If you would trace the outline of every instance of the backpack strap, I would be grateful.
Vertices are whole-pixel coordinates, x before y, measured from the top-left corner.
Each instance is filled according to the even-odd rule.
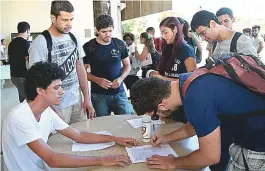
[[[209,70],[206,68],[202,68],[198,69],[194,71],[193,72],[184,82],[182,86],[182,97],[184,97],[189,86],[196,78],[205,74],[209,73]]]
[[[237,41],[242,34],[243,33],[237,32],[236,32],[232,39],[230,46],[230,52],[237,52]]]
[[[87,47],[88,45],[88,52],[91,53],[92,57],[93,56],[95,51],[96,51],[97,46],[96,45],[97,41],[96,43],[96,38],[92,39],[91,39],[88,44]]]
[[[44,30],[42,33],[42,34],[45,38],[47,43],[48,55],[48,62],[52,62],[51,59],[52,44],[52,39],[50,34],[48,30]]]
[[[117,38],[113,38],[113,41],[116,47],[118,47],[119,50],[121,50],[121,52],[124,52],[125,49],[123,48],[125,47],[122,43],[122,41]]]
[[[48,55],[48,62],[52,62],[51,58],[52,44],[52,39],[51,35],[48,30],[44,30],[42,33],[42,34],[45,38],[47,43]],[[74,35],[70,32],[68,33],[75,44],[77,48],[77,41]]]
[[[212,55],[217,45],[217,41],[216,40],[213,44],[212,51]]]
[[[76,39],[74,35],[70,32],[69,33],[69,34],[74,43],[75,43],[76,47],[78,47],[78,44]]]

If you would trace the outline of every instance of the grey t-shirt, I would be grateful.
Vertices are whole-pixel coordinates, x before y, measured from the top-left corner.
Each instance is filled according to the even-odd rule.
[[[63,37],[52,37],[52,45],[51,58],[53,63],[57,63],[65,72],[67,76],[62,82],[62,86],[64,91],[63,99],[61,104],[58,108],[64,108],[72,105],[78,102],[80,93],[78,92],[79,87],[79,83],[76,70],[76,61],[81,57],[85,57],[83,50],[80,45],[80,43],[78,43],[77,53],[72,54],[76,46],[69,34],[63,34]],[[48,61],[48,52],[46,39],[43,35],[39,35],[34,40],[31,45],[29,49],[29,66],[31,66],[35,63],[41,61]]]
[[[237,53],[242,53],[248,55],[252,55],[257,56],[257,51],[252,40],[247,36],[243,34],[238,38],[237,43]],[[231,42],[233,37],[236,32],[234,30],[234,34],[228,39],[223,41],[218,41],[218,42],[214,51],[212,55],[212,57],[217,57],[222,56],[226,53],[228,53],[230,52],[230,48]]]

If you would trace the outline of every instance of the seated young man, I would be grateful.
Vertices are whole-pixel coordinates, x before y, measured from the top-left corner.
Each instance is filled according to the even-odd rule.
[[[176,158],[173,156],[160,156],[156,155],[151,157],[147,160],[148,167],[153,168],[171,169],[175,168],[184,169],[198,169],[218,163],[221,157],[221,147],[222,143],[221,138],[232,135],[234,137],[234,141],[229,150],[231,158],[228,167],[228,171],[241,171],[245,170],[246,166],[243,161],[244,157],[250,170],[265,170],[265,99],[259,95],[252,92],[246,88],[235,83],[223,77],[211,74],[206,74],[197,78],[189,86],[184,97],[182,94],[182,86],[187,77],[190,73],[185,74],[180,74],[178,81],[170,82],[155,78],[142,79],[134,84],[131,90],[131,102],[137,114],[141,115],[146,113],[151,116],[155,110],[161,111],[174,110],[183,104],[188,123],[181,128],[173,132],[166,135],[157,135],[152,138],[154,146],[161,144],[179,140],[193,136],[197,134],[200,148],[186,156]],[[264,111],[264,115],[242,115],[251,112],[256,112],[258,111]],[[221,134],[221,128],[230,130],[229,131]]]
[[[80,143],[90,143],[111,142],[115,142],[120,145],[130,147],[129,143],[136,145],[136,140],[131,138],[123,138],[97,134],[86,132],[80,132],[67,124],[48,106],[53,105],[58,105],[61,103],[63,92],[61,79],[65,77],[64,72],[57,64],[45,62],[38,62],[29,69],[25,82],[25,91],[27,97],[25,101],[14,108],[11,111],[4,121],[2,138],[3,154],[5,163],[9,171],[38,171],[45,170],[43,161],[51,167],[72,168],[96,165],[107,166],[115,165],[126,166],[131,163],[130,159],[125,155],[121,155],[102,157],[94,157],[78,156],[59,153],[53,151],[47,143],[48,138],[50,134],[56,131],[73,140]]]

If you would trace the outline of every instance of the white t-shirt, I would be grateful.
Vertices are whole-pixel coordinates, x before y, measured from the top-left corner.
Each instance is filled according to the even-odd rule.
[[[4,45],[0,45],[0,52],[1,52],[0,56],[0,60],[6,60],[7,58],[6,47]],[[3,54],[5,55],[2,55]]]
[[[129,57],[130,55],[131,63],[131,70],[129,75],[137,75],[137,73],[140,69],[141,68],[141,64],[140,60],[137,59],[135,55],[135,54],[133,55],[132,53],[135,53],[135,46],[136,45],[132,44],[128,47],[127,46]]]
[[[264,41],[262,37],[259,35],[258,34],[255,38],[253,37],[254,44],[257,50],[259,49],[259,46],[260,42]]]
[[[264,40],[262,36],[261,38],[261,35],[256,36],[258,37],[253,38],[254,44],[257,50],[258,51],[260,44],[260,42],[263,42],[264,45]],[[265,51],[263,47],[263,50],[258,54],[260,58],[261,56],[261,60],[264,61],[265,59],[264,60],[265,56]]]
[[[44,171],[44,164],[41,158],[34,153],[26,144],[41,138],[43,141],[47,142],[49,134],[57,130],[61,130],[65,129],[70,125],[66,124],[49,106],[41,115],[40,122],[37,122],[26,100],[14,108],[13,108],[9,114],[6,118],[3,125],[2,140],[3,154],[5,163],[9,171]]]

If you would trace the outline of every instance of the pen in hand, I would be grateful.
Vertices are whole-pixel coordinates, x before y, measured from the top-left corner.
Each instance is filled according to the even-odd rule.
[[[152,124],[153,136],[152,141],[154,144],[157,140],[157,138],[155,130],[155,126],[156,125]]]

